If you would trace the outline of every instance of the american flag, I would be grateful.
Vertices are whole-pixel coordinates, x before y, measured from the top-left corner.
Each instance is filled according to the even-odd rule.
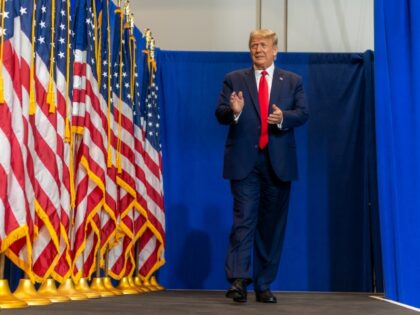
[[[135,175],[134,142],[133,121],[132,100],[130,88],[131,75],[129,43],[127,34],[128,30],[123,28],[124,24],[124,15],[120,8],[116,8],[114,36],[113,45],[113,71],[114,75],[113,84],[113,105],[114,117],[116,124],[116,141],[114,141],[116,154],[117,174],[117,181],[119,188],[118,209],[119,207],[119,228],[122,233],[120,238],[115,246],[110,253],[110,274],[117,279],[132,273],[135,265],[133,252],[135,239],[135,218],[136,214],[135,210],[137,195],[135,188]]]
[[[38,232],[33,244],[33,271],[37,280],[41,282],[51,274],[59,258],[60,216],[61,207],[60,192],[61,186],[58,161],[62,170],[61,159],[58,159],[58,144],[63,142],[64,134],[59,135],[57,128],[58,117],[57,112],[57,102],[56,75],[63,75],[56,72],[54,53],[56,21],[55,8],[51,0],[42,0],[36,2],[35,49],[35,72],[34,76],[36,105],[30,111],[30,123],[35,142],[35,149],[33,153],[35,176],[33,183],[35,194],[36,226]],[[60,115],[60,120],[64,119]]]
[[[72,158],[70,129],[71,125],[71,102],[69,88],[71,81],[71,70],[70,65],[72,60],[70,50],[72,46],[70,11],[70,0],[63,0],[56,2],[55,39],[55,51],[54,56],[56,69],[57,103],[57,157],[58,173],[60,181],[60,236],[59,259],[54,269],[53,276],[57,281],[61,282],[70,276],[71,264],[71,249],[69,237],[71,225],[70,226],[72,197],[74,193],[72,185],[73,180],[72,176],[73,172],[71,158]]]
[[[117,165],[118,129],[118,117],[115,106],[118,104],[119,76],[119,69],[118,65],[120,57],[121,44],[122,12],[120,7],[117,7],[114,11],[114,23],[113,27],[114,31],[112,40],[111,69],[112,67],[111,88],[110,111],[112,128],[110,133],[111,137],[110,142],[112,162],[113,167],[108,169],[113,172],[109,174],[112,175],[112,179],[116,182],[117,178]],[[119,203],[119,187],[116,185],[115,206],[116,212],[117,230],[115,242],[109,252],[108,259],[108,264],[109,268],[108,273],[115,279],[122,279],[125,263],[124,239],[126,234],[122,229],[121,224],[121,213]]]
[[[2,23],[0,31],[2,43],[1,48],[2,50],[0,64],[0,145],[1,149],[0,160],[0,231],[1,249],[13,262],[24,270],[32,278],[32,244],[31,246],[34,219],[33,192],[32,183],[30,179],[33,175],[33,165],[30,153],[34,140],[29,132],[28,122],[29,88],[32,59],[32,23],[33,1],[29,0],[3,0],[1,4],[1,19]]]
[[[142,134],[137,131],[135,120],[137,115],[136,108],[138,85],[138,78],[136,56],[136,42],[134,34],[134,26],[129,27],[132,21],[127,14],[128,23],[126,23],[126,35],[125,40],[128,45],[126,43],[126,59],[131,61],[129,62],[130,76],[130,88],[129,92],[132,109],[131,111],[132,117],[132,126],[134,142],[133,151],[134,154],[133,159],[133,163],[135,166],[135,170],[134,174],[136,191],[135,209],[133,212],[133,232],[134,236],[133,243],[133,258],[130,275],[137,269],[138,263],[137,257],[139,252],[138,241],[140,237],[147,228],[147,212],[145,208],[141,203],[142,195],[146,193],[144,189],[139,189],[139,182],[142,182],[141,188],[145,187],[144,184],[145,179],[143,175],[145,173],[138,173],[138,157],[141,152],[141,142],[137,137]]]
[[[144,173],[144,183],[139,183],[139,190],[142,184],[147,189],[141,202],[142,206],[146,209],[148,221],[147,228],[140,237],[139,242],[138,271],[141,278],[148,280],[158,268],[160,268],[165,262],[164,254],[165,242],[165,219],[163,195],[162,158],[160,139],[160,119],[158,103],[158,89],[155,78],[155,61],[152,55],[153,51],[147,49],[145,60],[143,80],[144,85],[143,94],[145,99],[143,104],[136,103],[136,113],[139,113],[135,119],[136,129],[141,131],[142,136],[143,146],[141,153],[142,157],[139,161],[138,165],[140,173]]]
[[[100,100],[103,104],[102,107],[107,108],[108,131],[107,138],[107,163],[105,200],[104,211],[101,211],[99,220],[101,225],[101,258],[105,259],[107,250],[114,245],[117,228],[117,204],[118,194],[116,182],[116,175],[115,152],[114,147],[111,142],[114,137],[114,132],[113,127],[115,126],[114,117],[112,113],[111,95],[112,91],[111,78],[112,74],[111,69],[110,40],[110,31],[109,0],[102,0],[97,3],[97,9],[99,13],[98,30],[100,45],[99,49],[100,55],[98,59],[102,61],[100,66],[101,70],[100,75]],[[106,263],[102,260],[101,265]]]
[[[91,0],[80,0],[77,4],[76,10],[75,61],[74,66],[73,101],[73,115],[78,118],[72,120],[76,125],[76,131],[82,133],[80,145],[76,148],[75,171],[75,178],[76,188],[74,226],[75,234],[73,252],[73,277],[76,282],[82,277],[90,277],[96,268],[96,257],[100,244],[100,223],[96,219],[98,214],[103,209],[105,198],[105,180],[107,165],[106,161],[107,131],[107,109],[104,102],[100,102],[100,95],[98,83],[95,40],[96,12],[94,12]]]

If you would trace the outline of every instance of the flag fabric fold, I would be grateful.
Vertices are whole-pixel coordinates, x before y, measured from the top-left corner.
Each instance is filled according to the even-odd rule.
[[[74,219],[73,270],[73,277],[76,282],[82,277],[90,277],[96,268],[96,259],[100,244],[100,222],[98,222],[98,215],[104,206],[105,196],[107,125],[106,109],[100,101],[98,81],[95,39],[96,29],[96,15],[91,0],[81,0],[76,8],[75,37],[75,61],[74,66],[73,113],[77,118],[72,120],[78,124],[80,134],[76,133],[76,136],[80,142],[75,152],[75,185],[76,189]]]
[[[35,214],[33,198],[34,194],[31,179],[34,175],[31,153],[33,146],[33,137],[29,130],[29,89],[31,68],[33,64],[33,32],[32,28],[33,14],[33,2],[28,0],[18,0],[14,1],[1,1],[1,28],[0,99],[0,145],[2,149],[0,160],[0,229],[1,251],[18,266],[26,272],[29,277],[33,279],[32,268],[32,248]]]
[[[105,201],[103,210],[100,214],[99,220],[101,228],[101,267],[106,265],[105,259],[110,248],[114,246],[116,241],[117,223],[118,212],[117,203],[118,193],[116,181],[116,169],[115,152],[113,143],[115,122],[112,113],[112,107],[111,100],[112,92],[111,55],[110,51],[111,47],[109,0],[102,0],[97,2],[98,18],[98,40],[100,44],[97,55],[102,62],[98,64],[99,68],[100,101],[104,110],[106,107],[107,125],[106,161],[107,167],[105,177]]]
[[[119,211],[119,236],[117,242],[110,253],[110,267],[109,272],[112,277],[119,279],[132,273],[135,267],[134,254],[135,232],[134,222],[136,213],[135,206],[137,195],[135,187],[134,142],[132,100],[130,93],[130,86],[131,74],[129,48],[127,39],[128,30],[125,26],[125,16],[120,7],[115,10],[115,22],[112,54],[113,78],[113,112],[116,129],[115,137],[113,142],[116,156],[116,182],[118,186],[118,197],[117,204]]]
[[[56,47],[54,55],[55,60],[57,111],[57,154],[56,154],[60,187],[60,230],[59,257],[52,275],[55,280],[62,282],[70,276],[72,263],[71,258],[71,246],[70,242],[72,211],[72,201],[74,198],[72,152],[72,140],[70,132],[71,128],[71,100],[70,89],[71,70],[70,65],[72,60],[70,48],[72,47],[72,41],[70,19],[70,1],[58,1],[56,4],[56,22],[55,43]]]
[[[52,44],[55,40],[55,0],[41,0],[36,2],[36,10],[34,68],[34,90],[30,92],[35,94],[35,103],[30,105],[30,121],[31,131],[34,136],[34,150],[32,154],[34,165],[34,173],[33,184],[35,195],[35,227],[37,232],[33,246],[33,271],[37,280],[41,282],[52,273],[59,257],[60,215],[60,182],[57,158],[50,158],[57,156],[57,113],[56,109],[57,105],[56,92],[54,53]]]

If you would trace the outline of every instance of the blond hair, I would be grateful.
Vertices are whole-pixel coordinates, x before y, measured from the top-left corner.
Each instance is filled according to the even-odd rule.
[[[256,30],[251,32],[249,38],[249,48],[251,48],[251,43],[253,39],[261,38],[266,39],[272,39],[273,46],[276,47],[277,47],[278,43],[278,38],[276,33],[270,29],[258,29]]]

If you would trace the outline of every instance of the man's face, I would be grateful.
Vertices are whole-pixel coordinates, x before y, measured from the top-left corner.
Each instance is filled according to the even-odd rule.
[[[270,66],[273,62],[277,53],[278,49],[274,46],[271,38],[252,38],[250,45],[250,51],[253,63],[257,69],[265,69]]]

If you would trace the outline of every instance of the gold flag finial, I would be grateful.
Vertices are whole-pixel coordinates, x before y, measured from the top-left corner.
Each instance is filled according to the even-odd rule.
[[[144,37],[146,41],[146,49],[150,49],[150,44],[152,36],[151,34],[151,30],[148,28],[146,28],[144,32],[143,38]]]
[[[130,2],[129,0],[125,0],[124,4],[124,8],[125,22],[124,27],[125,29],[129,29],[131,28],[130,19],[131,10],[130,7]]]
[[[156,65],[154,52],[155,46],[154,38],[153,38],[151,30],[148,28],[146,28],[143,34],[144,39],[145,37],[146,43],[146,47],[145,52],[147,56],[147,61],[149,69],[151,73],[155,73],[156,69]],[[152,81],[152,76],[150,78]]]
[[[131,30],[131,34],[134,34],[135,25],[134,20],[134,14],[131,12],[129,20]]]
[[[124,6],[125,14],[127,18],[129,17],[131,12],[130,5],[130,0],[125,0]]]
[[[150,47],[151,57],[154,61],[155,58],[155,41],[153,37],[151,37],[150,43]]]

